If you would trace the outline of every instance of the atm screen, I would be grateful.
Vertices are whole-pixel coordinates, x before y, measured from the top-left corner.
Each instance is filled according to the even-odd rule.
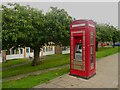
[[[80,61],[82,61],[82,43],[77,43],[75,49],[75,55],[74,59]]]

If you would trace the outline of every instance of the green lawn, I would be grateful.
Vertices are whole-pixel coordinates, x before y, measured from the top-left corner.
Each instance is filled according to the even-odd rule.
[[[41,64],[35,67],[33,67],[29,64],[31,63],[29,63],[25,65],[17,66],[13,68],[3,71],[3,78],[4,78],[17,75],[21,74],[35,71],[45,69],[59,66],[67,64],[69,64],[69,54],[65,54],[65,55],[60,54],[58,55],[52,55],[46,56],[42,62],[41,63]],[[43,73],[39,75],[32,75],[25,77],[21,79],[14,80],[3,82],[3,88],[30,88],[37,85],[48,81],[56,77],[64,74],[69,72],[69,67],[65,68],[64,68],[56,70],[50,71],[46,73]],[[111,55],[118,52],[118,47],[113,48],[111,47],[107,48],[109,47],[102,47],[104,48],[99,48],[99,51],[96,53],[97,57],[97,58],[101,58],[106,56]]]
[[[18,75],[21,74],[22,74],[35,71],[46,69],[59,66],[67,64],[69,64],[69,54],[65,54],[65,55],[60,54],[58,55],[50,55],[45,58],[45,60],[42,60],[40,65],[34,67],[30,65],[32,64],[29,63],[24,65],[13,67],[15,68],[11,68],[3,71],[2,74],[2,78],[5,78]]]
[[[113,48],[111,47],[102,47],[104,48],[99,48],[99,50],[96,54],[96,57],[99,58],[100,58],[111,55],[118,52],[118,47]]]
[[[29,63],[31,61],[28,59],[21,58],[23,59],[15,59],[9,60],[5,62],[2,64],[2,68],[9,67],[13,65],[25,63]]]
[[[3,86],[2,84],[3,88],[32,88],[32,87],[42,83],[47,82],[52,79],[59,76],[69,72],[69,67],[64,68],[60,69],[59,69],[47,72],[48,73],[43,73],[39,75],[34,75],[36,76],[32,75],[25,78],[20,79],[11,81],[3,82]]]
[[[26,59],[12,60],[5,63],[3,63],[3,67],[7,67],[15,64],[27,62],[29,61],[29,63],[24,65],[14,67],[10,69],[6,70],[4,70],[2,74],[2,78],[5,78],[18,75],[21,74],[27,73],[39,70],[41,70],[45,69],[59,66],[67,64],[69,64],[69,54],[65,54],[65,55],[60,54],[58,55],[49,55],[44,58],[44,60],[42,60],[41,64],[37,66],[33,67],[33,65],[32,67],[30,61]],[[99,48],[99,50],[96,54],[97,59],[98,58],[101,58],[106,56],[111,55],[118,52],[118,47],[113,48],[111,47],[102,47],[104,48]]]
[[[100,47],[99,46],[98,51],[102,51],[107,50],[112,48],[112,46],[110,47]]]

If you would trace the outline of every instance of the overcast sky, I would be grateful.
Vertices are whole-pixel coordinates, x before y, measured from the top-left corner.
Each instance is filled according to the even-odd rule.
[[[22,5],[30,5],[32,7],[37,8],[44,11],[44,12],[48,12],[49,11],[51,6],[55,6],[53,7],[57,6],[58,8],[65,9],[68,13],[70,15],[74,18],[79,19],[91,19],[97,22],[98,23],[105,23],[110,24],[116,26],[118,26],[118,3],[116,2],[16,2],[19,3]]]

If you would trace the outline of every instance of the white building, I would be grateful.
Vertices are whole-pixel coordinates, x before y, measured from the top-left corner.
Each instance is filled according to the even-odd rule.
[[[8,60],[20,58],[27,58],[35,56],[34,55],[34,50],[29,47],[24,47],[26,48],[18,48],[16,49],[12,48],[8,51],[6,51],[6,60]],[[55,54],[55,46],[51,45],[49,46],[45,45],[45,47],[44,45],[42,49],[41,47],[40,56],[42,56],[48,55]],[[64,46],[63,48],[62,46],[62,54],[70,53],[70,48],[68,46]],[[0,59],[2,63],[2,56],[0,53]]]

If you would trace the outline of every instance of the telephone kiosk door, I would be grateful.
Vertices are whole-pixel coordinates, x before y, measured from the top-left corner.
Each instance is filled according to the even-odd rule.
[[[83,70],[84,69],[83,60],[82,61],[83,53],[82,55],[83,52],[82,47],[83,49],[82,44],[82,37],[78,36],[80,37],[75,37],[74,40],[74,58],[73,63],[74,61],[73,69],[78,70]]]

